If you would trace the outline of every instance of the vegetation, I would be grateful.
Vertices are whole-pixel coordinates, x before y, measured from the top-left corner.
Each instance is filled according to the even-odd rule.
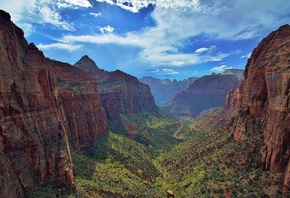
[[[261,158],[260,151],[263,144],[263,133],[258,127],[255,134],[251,134],[251,139],[240,142],[235,141],[229,131],[219,128],[209,133],[193,130],[195,123],[191,119],[178,120],[164,116],[154,115],[144,112],[136,115],[122,116],[122,123],[131,134],[125,135],[110,132],[108,136],[104,136],[99,139],[95,147],[88,147],[83,154],[73,152],[72,156],[76,169],[76,183],[77,191],[71,194],[64,189],[55,188],[48,182],[30,192],[29,197],[152,197],[165,197],[167,189],[173,191],[176,197],[281,197],[281,190],[283,175],[265,171],[261,165]]]
[[[160,109],[156,111],[152,112],[145,111],[135,114],[125,116],[123,115],[120,120],[113,121],[109,122],[109,126],[111,130],[115,133],[122,134],[126,136],[135,141],[147,146],[150,152],[155,156],[157,156],[161,153],[168,151],[174,147],[174,145],[178,144],[183,141],[173,136],[173,134],[181,127],[181,122],[164,111]],[[190,130],[185,124],[180,133],[184,133]]]

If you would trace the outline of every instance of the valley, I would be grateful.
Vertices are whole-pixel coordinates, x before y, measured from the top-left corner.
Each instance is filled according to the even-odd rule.
[[[33,44],[26,41],[23,31],[12,22],[9,14],[1,9],[0,14],[0,185],[0,197],[48,197],[119,198],[136,197],[166,197],[168,190],[172,191],[175,197],[193,198],[240,197],[290,197],[290,129],[290,91],[290,25],[284,25],[264,38],[253,52],[246,65],[245,70],[226,70],[221,74],[213,74],[190,80],[181,85],[186,89],[176,94],[164,108],[157,106],[149,85],[142,83],[135,77],[119,70],[111,71],[100,69],[92,59],[85,55],[73,65],[49,59]],[[159,101],[164,104],[166,97]]]

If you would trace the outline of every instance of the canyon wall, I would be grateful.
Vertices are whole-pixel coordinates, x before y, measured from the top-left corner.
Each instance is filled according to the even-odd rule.
[[[105,109],[108,120],[115,120],[120,119],[120,115],[128,115],[134,113],[138,113],[144,111],[158,111],[154,101],[153,95],[151,94],[150,87],[140,82],[137,78],[118,70],[111,72],[106,71],[98,68],[94,61],[87,56],[83,56],[74,66],[82,69],[90,73],[98,80],[99,84],[100,96],[101,102]]]
[[[72,66],[46,59],[42,52],[38,50],[34,44],[28,44],[24,37],[23,31],[13,24],[8,13],[0,10],[0,134],[0,192],[3,197],[25,197],[30,189],[41,183],[48,182],[57,186],[75,190],[74,177],[74,168],[70,154],[72,146],[78,151],[82,151],[86,145],[94,143],[98,136],[108,132],[104,111],[98,100],[97,84],[94,78],[88,74]]]
[[[290,25],[284,25],[264,38],[253,52],[247,63],[245,71],[245,78],[237,89],[230,92],[226,100],[225,108],[237,108],[239,113],[234,119],[232,123],[234,123],[233,134],[236,140],[241,141],[251,137],[251,134],[258,130],[262,130],[264,134],[264,138],[265,146],[261,149],[262,161],[266,170],[270,170],[274,172],[284,172],[285,176],[283,194],[289,197],[290,185],[290,132],[290,43]]]

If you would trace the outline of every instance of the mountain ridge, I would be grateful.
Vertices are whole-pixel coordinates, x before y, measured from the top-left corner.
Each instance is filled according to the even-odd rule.
[[[232,89],[237,87],[241,81],[241,76],[243,76],[243,70],[239,69],[233,69],[231,70],[225,70],[225,73],[221,74],[213,74],[204,76],[196,80],[191,84],[189,85],[187,89],[175,95],[174,98],[165,105],[164,108],[169,111],[173,114],[177,116],[186,117],[196,117],[201,112],[207,109],[223,106],[226,98],[227,93]]]
[[[142,83],[135,77],[118,70],[111,72],[106,71],[98,68],[94,61],[85,55],[78,61],[73,65],[88,72],[94,76],[98,80],[100,93],[101,102],[105,109],[108,120],[116,120],[120,119],[121,115],[127,115],[132,113],[136,113],[140,112],[144,110],[148,110],[157,111],[157,108],[155,104],[154,99],[150,91],[149,86]]]
[[[138,79],[142,82],[149,85],[151,89],[152,94],[153,94],[156,104],[160,106],[163,106],[172,99],[175,95],[183,90],[184,90],[192,83],[198,78],[194,77],[191,77],[187,79],[181,81],[166,79],[161,79],[150,77],[145,77]]]

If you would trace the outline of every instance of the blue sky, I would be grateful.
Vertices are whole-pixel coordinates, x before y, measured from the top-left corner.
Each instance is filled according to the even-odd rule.
[[[290,23],[290,0],[284,0],[155,0],[0,0],[0,8],[10,13],[14,23],[24,30],[28,42],[32,42],[50,58],[73,64],[79,60],[83,55],[88,55],[96,62],[99,67],[109,71],[119,69],[136,77],[151,76],[159,78],[184,79],[193,76],[201,76],[214,72],[218,73],[227,68],[244,68],[247,60],[253,50],[264,37],[282,25]]]

